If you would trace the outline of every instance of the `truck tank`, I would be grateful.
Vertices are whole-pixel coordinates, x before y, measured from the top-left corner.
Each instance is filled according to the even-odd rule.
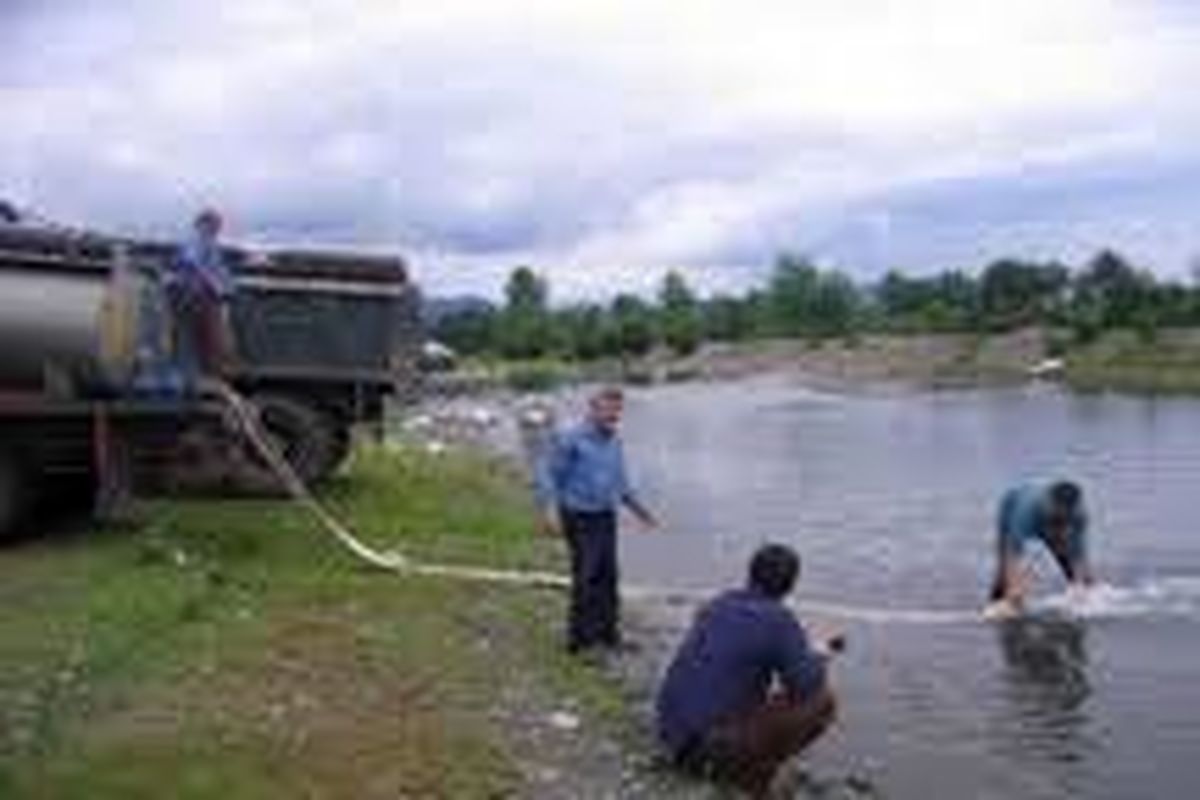
[[[0,225],[0,386],[7,390],[42,390],[59,385],[90,388],[117,381],[132,358],[137,282],[126,252],[118,246],[103,244],[67,233],[25,227]]]

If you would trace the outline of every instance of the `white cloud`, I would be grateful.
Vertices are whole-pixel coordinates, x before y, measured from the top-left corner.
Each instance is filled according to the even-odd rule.
[[[324,238],[400,246],[434,255],[432,283],[487,283],[518,259],[547,264],[580,292],[639,280],[664,266],[689,266],[716,284],[721,265],[737,276],[779,247],[802,247],[846,226],[845,214],[886,214],[886,197],[940,181],[986,177],[1001,187],[1009,174],[1137,156],[1200,158],[1191,145],[1198,117],[1190,100],[1198,25],[1180,6],[1095,0],[842,0],[838,3],[773,0],[620,3],[609,0],[415,3],[251,0],[191,4],[130,0],[120,12],[93,3],[30,6],[9,21],[8,78],[0,77],[0,190],[77,222],[168,232],[198,202],[221,203],[251,238]]]

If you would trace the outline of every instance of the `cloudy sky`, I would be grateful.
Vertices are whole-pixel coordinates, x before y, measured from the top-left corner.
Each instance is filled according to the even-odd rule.
[[[560,298],[651,288],[665,267],[680,267],[706,290],[738,288],[761,279],[776,252],[790,248],[870,277],[891,266],[921,271],[978,264],[999,254],[1080,259],[1101,246],[1114,245],[1162,274],[1184,275],[1200,249],[1200,5],[1183,0],[642,0],[435,0],[212,0],[190,3],[162,0],[0,0],[0,195],[55,219],[127,232],[174,235],[195,207],[211,203],[225,209],[236,239],[272,243],[341,243],[404,251],[433,291],[491,293],[514,263],[531,262],[547,271]]]

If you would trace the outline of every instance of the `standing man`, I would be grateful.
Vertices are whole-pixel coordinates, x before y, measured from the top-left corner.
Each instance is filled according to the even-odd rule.
[[[724,592],[701,609],[674,657],[657,697],[659,735],[678,767],[697,775],[735,784],[755,797],[766,796],[780,766],[824,733],[835,718],[835,699],[827,683],[827,660],[845,644],[838,635],[816,647],[784,602],[799,576],[800,559],[791,548],[778,544],[761,547],[751,560],[746,588]]]
[[[987,614],[998,615],[1020,611],[1028,588],[1023,562],[1026,543],[1037,540],[1047,547],[1067,580],[1074,586],[1089,586],[1095,582],[1087,554],[1087,518],[1082,491],[1077,484],[1064,480],[1047,485],[1022,485],[1009,490],[1002,498],[997,517],[997,565]]]
[[[232,273],[221,250],[220,237],[223,222],[219,212],[206,208],[194,219],[192,236],[181,247],[168,272],[166,287],[172,311],[174,335],[174,353],[189,383],[194,385],[198,377],[221,376],[230,367],[232,338],[229,328],[229,306],[234,294],[234,282]]]
[[[617,510],[623,505],[648,529],[658,528],[657,518],[638,500],[628,481],[622,443],[617,433],[625,401],[620,388],[608,387],[596,391],[589,400],[587,417],[580,423],[554,437],[536,468],[537,499],[544,531],[566,536],[570,554],[572,580],[567,645],[570,652],[579,653],[596,647],[615,648],[620,646],[617,543]]]

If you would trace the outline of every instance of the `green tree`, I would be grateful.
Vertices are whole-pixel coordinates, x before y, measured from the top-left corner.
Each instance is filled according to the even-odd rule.
[[[567,310],[560,315],[560,325],[564,333],[565,349],[574,357],[581,360],[590,360],[619,353],[619,348],[613,323],[602,307],[592,304],[587,304]]]
[[[767,294],[772,332],[787,336],[819,336],[842,335],[850,333],[857,323],[861,305],[861,297],[858,289],[850,278],[837,271],[821,271],[805,259],[785,254],[778,259],[770,280]]]
[[[431,325],[432,336],[461,354],[479,354],[487,351],[492,345],[497,325],[497,314],[494,308],[486,306],[448,314]]]
[[[655,343],[655,330],[653,313],[649,305],[634,295],[620,294],[614,299],[611,309],[611,315],[619,351],[623,355],[639,356],[648,353]]]
[[[715,341],[737,341],[745,339],[753,334],[755,326],[753,302],[749,296],[745,299],[728,296],[716,296],[703,305],[701,312],[701,319],[703,338]]]
[[[812,305],[810,331],[818,336],[844,336],[853,332],[856,326],[861,304],[858,288],[848,276],[836,271],[819,272]]]
[[[783,254],[777,261],[769,282],[767,293],[768,314],[772,332],[786,336],[798,336],[809,332],[812,324],[813,308],[819,277],[817,269],[804,258]]]
[[[1041,264],[1011,259],[1002,259],[988,264],[981,277],[980,290],[981,309],[991,327],[1004,329],[1037,322],[1044,322],[1057,313],[1064,301],[1070,280],[1069,270],[1065,266],[1055,263]]]
[[[527,358],[543,356],[551,350],[553,330],[547,308],[548,298],[548,289],[544,280],[528,267],[521,266],[513,270],[505,286],[506,306],[500,317],[498,336],[501,350],[506,356],[514,358]]]
[[[948,271],[929,277],[910,277],[894,271],[888,273],[877,286],[875,297],[886,326],[895,330],[947,331],[971,329],[978,326],[980,312],[979,289],[975,280],[961,271]]]
[[[681,274],[675,271],[669,271],[665,277],[660,290],[659,298],[661,310],[661,329],[664,342],[678,355],[687,355],[692,353],[698,348],[701,338],[701,330],[699,305],[692,291]]]
[[[1103,328],[1128,327],[1145,323],[1147,316],[1152,313],[1154,278],[1148,273],[1140,273],[1120,254],[1111,250],[1103,250],[1094,257],[1076,277],[1074,284],[1073,311],[1075,315],[1095,320]]]

